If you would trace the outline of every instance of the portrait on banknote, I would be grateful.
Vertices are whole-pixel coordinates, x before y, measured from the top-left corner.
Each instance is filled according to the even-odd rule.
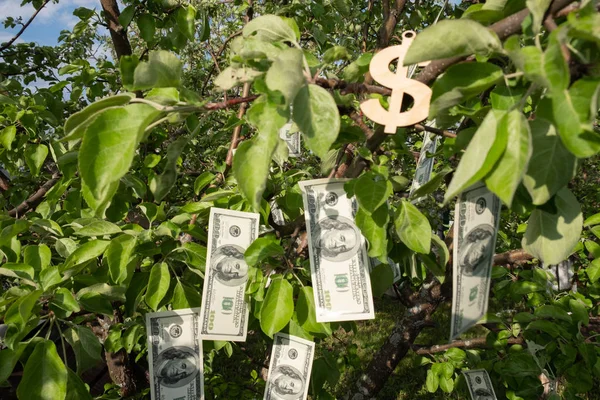
[[[198,357],[192,348],[182,347],[171,347],[158,354],[157,358],[154,362],[154,371],[160,385],[171,388],[175,388],[184,386],[194,379],[199,372],[197,366],[199,363]]]
[[[275,393],[282,399],[288,400],[297,399],[303,397],[304,390],[306,383],[302,374],[299,370],[289,365],[279,365],[271,374],[268,384],[272,385],[273,391]]]
[[[494,226],[487,224],[480,224],[467,233],[460,250],[461,257],[460,262],[460,267],[465,275],[471,276],[476,275],[480,272],[488,270],[488,256],[490,252],[494,252],[492,248],[494,244],[495,235]]]
[[[312,229],[311,235],[313,239],[313,246],[320,251],[320,255],[327,260],[337,262],[349,260],[357,253],[361,246],[360,233],[357,227],[350,219],[340,216],[329,216],[320,220]]]
[[[246,281],[248,273],[248,266],[244,259],[244,250],[239,246],[233,244],[229,244],[217,248],[212,256],[211,263],[211,267],[215,272],[214,278],[224,285],[229,286],[237,286]]]

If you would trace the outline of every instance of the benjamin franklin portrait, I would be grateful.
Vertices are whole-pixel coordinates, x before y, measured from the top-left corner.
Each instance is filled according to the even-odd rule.
[[[159,384],[166,387],[175,388],[184,386],[194,379],[199,372],[198,365],[198,356],[191,348],[178,346],[180,347],[172,347],[160,353],[154,363],[154,372],[155,376],[158,380]]]
[[[244,250],[240,247],[236,245],[225,245],[218,248],[212,256],[211,267],[215,272],[215,277],[218,281],[227,286],[237,286],[247,281],[248,267],[244,259]]]
[[[460,256],[460,265],[463,273],[470,276],[475,275],[486,269],[485,261],[487,255],[494,251],[493,247],[494,231],[493,226],[486,224],[482,224],[477,226],[467,233],[462,244]]]
[[[338,262],[347,260],[353,257],[358,251],[361,245],[361,238],[360,233],[354,222],[345,217],[339,216],[331,216],[323,219],[318,222],[316,227],[311,232],[313,248],[320,249],[322,257],[327,260]]]
[[[305,391],[305,382],[302,373],[297,369],[288,365],[279,365],[271,374],[269,382],[274,394],[277,394],[279,398],[286,400],[291,400],[302,399]]]

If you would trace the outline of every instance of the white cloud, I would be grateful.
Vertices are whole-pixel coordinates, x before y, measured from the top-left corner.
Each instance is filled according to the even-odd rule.
[[[9,42],[7,41],[11,40],[14,36],[15,35],[9,32],[0,32],[0,43]],[[13,43],[22,43],[23,41],[19,38]]]
[[[78,18],[72,15],[74,9],[80,7],[86,7],[92,9],[99,8],[99,3],[95,0],[62,0],[57,4],[51,2],[46,5],[35,18],[34,23],[42,25],[59,25],[64,28],[71,29],[77,23]],[[20,0],[0,0],[0,16],[3,16],[2,20],[7,17],[11,17],[15,18],[22,17],[24,23],[36,12],[34,8],[30,3],[20,8]]]

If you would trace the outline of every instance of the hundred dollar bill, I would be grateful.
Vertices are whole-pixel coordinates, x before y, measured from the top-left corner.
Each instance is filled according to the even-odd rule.
[[[285,141],[288,147],[289,151],[289,157],[299,157],[301,154],[301,137],[300,132],[290,133],[293,125],[292,122],[287,122],[279,131],[279,137]]]
[[[438,141],[438,137],[425,131],[424,133],[424,138],[419,159],[417,163],[415,175],[410,189],[409,198],[418,189],[430,180],[430,179],[435,158],[430,156],[436,152]],[[419,202],[421,198],[413,200],[414,203]]]
[[[310,258],[311,274],[316,306],[316,321],[321,322],[374,319],[373,303],[369,273],[369,263],[365,241],[354,221],[358,206],[355,198],[348,199],[344,190],[345,180],[321,179],[299,182],[303,195]]]
[[[203,289],[201,324],[200,332],[204,340],[246,341],[249,307],[244,298],[246,284],[248,277],[248,267],[244,259],[244,254],[246,250],[259,234],[259,215],[255,213],[242,212],[217,208],[213,207],[210,213],[205,277]]]
[[[263,400],[305,400],[307,396],[314,354],[315,343],[295,336],[279,333],[274,336],[274,342],[272,351],[268,378]]]
[[[497,400],[490,378],[487,371],[483,369],[475,370],[463,371],[472,400]]]
[[[199,331],[200,308],[192,308],[172,311],[165,311],[146,314],[146,328],[148,335],[148,355],[151,396],[151,400],[191,400],[204,399],[204,388],[202,340]]]
[[[461,193],[456,203],[454,229],[453,270],[453,296],[451,326],[451,340],[471,327],[487,312],[491,275],[491,270],[495,248],[497,231],[501,206],[501,201],[482,184],[478,183]]]

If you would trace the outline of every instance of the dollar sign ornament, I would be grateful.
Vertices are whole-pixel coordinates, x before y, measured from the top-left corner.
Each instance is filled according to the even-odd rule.
[[[403,61],[410,45],[417,34],[413,31],[405,31],[403,36],[402,44],[385,48],[375,55],[371,61],[369,68],[371,75],[378,83],[391,89],[392,93],[388,110],[382,107],[378,99],[369,99],[361,104],[361,109],[366,116],[375,122],[385,126],[384,133],[395,134],[397,127],[413,125],[427,118],[432,92],[428,86],[418,81],[407,78],[408,67],[403,66]],[[405,92],[415,100],[411,110],[400,112]],[[390,70],[389,65],[397,59],[396,72]],[[423,66],[427,63],[418,65]]]

